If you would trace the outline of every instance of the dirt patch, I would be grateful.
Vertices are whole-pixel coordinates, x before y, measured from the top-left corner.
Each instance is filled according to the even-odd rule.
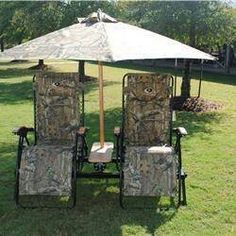
[[[218,102],[210,101],[200,97],[195,97],[185,98],[177,96],[173,98],[173,110],[185,111],[198,112],[202,112],[215,111],[223,108],[223,104]]]

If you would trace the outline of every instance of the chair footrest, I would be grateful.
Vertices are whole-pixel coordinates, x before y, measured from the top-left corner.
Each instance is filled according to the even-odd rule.
[[[104,143],[104,147],[101,147],[99,142],[94,142],[96,143],[93,143],[90,154],[88,160],[89,162],[94,163],[107,163],[112,161],[112,154],[114,146],[115,145],[111,142],[106,142]]]
[[[49,145],[37,145],[24,148],[22,154],[19,172],[19,195],[37,195],[44,196],[42,195],[53,196],[71,196],[72,189],[71,178],[73,170],[73,157],[72,148],[67,146]]]
[[[177,169],[176,156],[173,148],[165,146],[154,146],[150,147],[140,146],[126,146],[126,154],[123,166],[123,171],[124,177],[123,184],[124,196],[167,196],[171,197],[175,196],[176,184],[176,175]]]

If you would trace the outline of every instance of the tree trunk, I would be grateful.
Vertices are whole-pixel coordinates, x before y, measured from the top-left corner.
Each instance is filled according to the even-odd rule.
[[[182,80],[181,89],[181,96],[185,98],[189,98],[191,94],[191,60],[187,60],[185,61],[184,70],[184,75]],[[196,41],[196,35],[195,12],[195,8],[198,6],[191,3],[193,2],[189,2],[189,9],[191,12],[191,19],[189,31],[189,42],[190,46],[195,47]]]
[[[44,60],[43,59],[39,59],[38,64],[38,65],[39,68],[43,68],[44,66]]]
[[[230,46],[229,43],[226,47],[225,58],[225,71],[226,73],[230,73]]]
[[[85,78],[85,61],[84,60],[80,60],[79,63],[79,73],[80,81],[83,82],[84,82]]]
[[[5,51],[4,50],[4,42],[3,37],[0,37],[0,44],[1,52]]]
[[[185,63],[184,73],[181,86],[181,96],[185,98],[189,98],[190,97],[191,83],[191,75],[190,77],[191,71],[191,60],[186,60]]]
[[[36,70],[46,70],[48,66],[45,64],[44,65],[44,60],[43,59],[39,59],[38,64],[29,68],[29,69]]]

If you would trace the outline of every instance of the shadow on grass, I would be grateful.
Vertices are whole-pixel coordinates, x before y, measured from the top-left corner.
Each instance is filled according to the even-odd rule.
[[[117,182],[112,181],[106,185],[104,180],[79,180],[77,182],[77,204],[75,208],[71,209],[48,209],[44,208],[32,209],[14,209],[14,204],[13,200],[7,202],[9,210],[3,206],[4,211],[0,219],[2,226],[0,232],[11,232],[12,228],[17,228],[16,232],[20,235],[21,225],[23,225],[25,230],[30,234],[43,235],[50,235],[60,233],[60,235],[92,235],[96,236],[111,235],[118,236],[123,235],[123,230],[128,232],[136,227],[135,232],[138,234],[141,230],[146,233],[153,235],[158,228],[169,221],[173,218],[177,210],[173,211],[157,212],[156,209],[148,209],[144,208],[136,209],[133,208],[121,209],[119,205]],[[12,188],[14,186],[9,185],[8,188]],[[8,189],[7,192],[13,192]],[[137,202],[133,202],[135,206]]]
[[[10,61],[2,61],[0,62],[0,66],[10,66],[16,64],[14,65],[20,64],[29,63],[29,60],[14,60]]]
[[[183,70],[179,67],[176,71],[174,68],[169,68],[148,66],[136,65],[130,62],[117,62],[115,63],[106,63],[104,64],[108,67],[122,68],[136,70],[140,70],[149,72],[166,73],[171,73],[172,75],[176,75],[181,78],[183,74]],[[203,71],[203,81],[207,81],[217,83],[232,85],[236,85],[236,82],[235,75],[219,74],[215,72],[209,72]],[[194,71],[193,69],[192,74],[192,78],[197,79],[201,78],[200,77],[200,71]]]
[[[189,112],[178,112],[177,115],[177,121],[173,123],[173,126],[176,127],[182,126],[186,128],[188,133],[188,134],[192,135],[201,132],[211,134],[215,133],[213,132],[215,131],[210,128],[209,124],[214,124],[216,125],[220,123],[223,117],[222,113],[216,112],[199,113]]]
[[[11,66],[13,64],[9,61],[1,61],[0,64],[0,66]]]
[[[174,216],[177,210],[164,212],[157,212],[158,198],[148,198],[142,197],[129,199],[130,205],[124,209],[121,209],[119,205],[118,182],[112,181],[106,185],[104,180],[94,181],[93,182],[84,180],[78,180],[78,204],[76,207],[75,211],[82,212],[87,219],[97,230],[97,235],[122,235],[122,229],[128,227],[139,227],[136,233],[140,232],[140,227],[147,233],[154,235],[155,231],[162,225],[171,220]],[[92,212],[89,218],[86,213],[86,212]]]
[[[206,72],[204,72],[203,75],[203,81],[218,83],[223,84],[230,85],[234,85],[235,87],[236,83],[236,80],[235,75],[226,75],[214,73]]]
[[[0,225],[2,225],[2,219],[6,213],[7,214],[8,214],[10,210],[14,209],[13,195],[14,191],[15,179],[16,154],[17,148],[17,142],[14,146],[14,144],[4,143],[1,142],[0,145]],[[0,235],[4,233],[0,231]]]
[[[28,101],[32,101],[33,97],[32,82],[30,81],[22,81],[24,82],[16,83],[0,83],[0,88],[1,92],[0,97],[0,103],[9,104],[13,104],[20,103]]]
[[[9,79],[11,78],[14,79],[18,77],[23,77],[27,76],[34,77],[32,76],[36,73],[33,71],[31,71],[24,68],[6,68],[8,69],[0,70],[0,80]]]
[[[124,69],[139,70],[150,72],[156,72],[157,70],[157,68],[149,66],[136,65],[131,62],[114,62],[112,63],[104,62],[104,65],[107,67],[111,67]],[[163,68],[163,74],[164,72],[165,71],[169,71],[169,69],[167,69]],[[90,62],[88,63],[93,64],[94,64],[96,63]]]
[[[33,100],[33,92],[32,85],[33,85],[32,81],[22,81],[24,82],[14,83],[7,83],[1,82],[0,85],[0,89],[1,93],[0,94],[0,103],[9,104],[23,103],[24,102]],[[98,84],[95,80],[91,82],[85,83],[84,90],[85,88],[85,94],[98,89]],[[120,83],[113,81],[105,81],[104,83],[104,87],[109,86]],[[11,74],[11,77],[9,74],[9,78],[15,76]],[[21,72],[20,75],[22,75]]]
[[[5,84],[4,79],[14,79],[18,77],[22,77],[27,76],[33,77],[34,72],[32,72],[26,69],[22,68],[23,69],[17,68],[9,68],[5,70],[0,70],[0,92],[1,90],[0,97],[0,103],[9,104],[13,104],[20,103],[32,100],[33,96],[32,83],[32,81],[26,81],[15,83],[6,83]],[[9,65],[11,64],[10,62]]]

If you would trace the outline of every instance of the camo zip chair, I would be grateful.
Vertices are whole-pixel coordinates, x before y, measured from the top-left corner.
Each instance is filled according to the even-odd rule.
[[[124,196],[146,196],[155,197],[167,196],[172,199],[177,196],[178,205],[186,205],[185,179],[187,175],[184,172],[182,167],[181,146],[181,137],[187,134],[186,130],[182,127],[172,129],[172,91],[173,79],[170,75],[150,74],[143,74],[131,73],[125,75],[123,79],[123,100],[122,104],[123,113],[122,115],[123,119],[121,128],[116,127],[114,133],[117,139],[117,153],[120,157],[121,170],[120,175],[120,204],[123,208],[123,200]],[[176,142],[174,146],[172,144],[172,132],[176,132]]]
[[[28,198],[45,199],[51,198],[59,200],[64,199],[67,207],[74,207],[76,200],[76,163],[77,149],[76,136],[81,124],[80,123],[81,116],[80,107],[80,89],[79,77],[77,73],[53,73],[43,72],[38,74],[33,78],[34,96],[34,108],[35,128],[21,127],[13,131],[19,138],[16,173],[16,186],[15,197],[17,206],[28,207],[35,207],[42,206],[41,201],[29,206],[22,203],[21,199],[27,196]],[[35,132],[35,140],[34,145],[30,145],[27,135],[28,132]],[[42,207],[50,207],[48,205]]]

